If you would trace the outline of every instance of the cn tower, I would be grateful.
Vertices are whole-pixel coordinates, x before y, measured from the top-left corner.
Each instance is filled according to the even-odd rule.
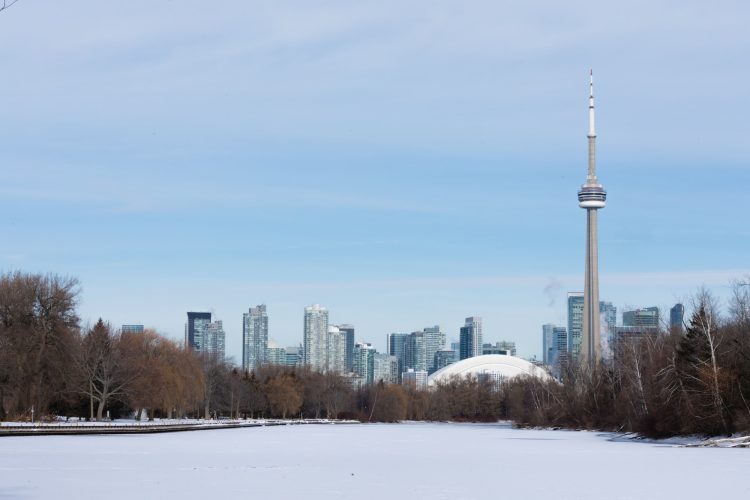
[[[606,192],[598,180],[596,174],[596,146],[595,113],[593,89],[593,71],[591,71],[590,78],[589,113],[588,152],[588,174],[585,182],[578,193],[579,206],[587,211],[587,234],[583,317],[579,358],[581,362],[587,361],[593,363],[599,360],[601,352],[598,262],[598,234],[597,211],[605,206]]]

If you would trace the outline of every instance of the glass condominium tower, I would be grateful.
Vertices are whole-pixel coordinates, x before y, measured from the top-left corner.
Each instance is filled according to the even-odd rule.
[[[581,342],[584,314],[584,294],[579,292],[570,292],[567,297],[568,303],[567,313],[568,319],[568,326],[567,330],[568,334],[568,351],[572,360],[579,360],[581,351]]]
[[[210,312],[187,312],[187,316],[188,320],[185,326],[185,345],[193,349],[198,352],[205,352],[206,348],[206,331],[207,327],[211,322],[212,317]]]
[[[249,308],[249,312],[243,314],[243,339],[242,366],[245,371],[250,371],[263,364],[268,362],[268,318],[265,304],[261,304],[254,307]]]
[[[483,355],[482,321],[481,317],[469,317],[465,319],[465,326],[460,328],[460,360],[472,357]]]
[[[303,364],[310,366],[311,369],[321,372],[325,371],[327,367],[327,347],[329,320],[328,309],[318,304],[305,307],[304,316],[304,329],[303,342],[304,346],[303,355]]]

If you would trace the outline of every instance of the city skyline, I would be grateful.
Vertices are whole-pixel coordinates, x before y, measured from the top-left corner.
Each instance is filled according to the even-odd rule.
[[[367,2],[308,6],[276,3],[258,11],[253,4],[219,0],[210,12],[189,1],[180,7],[159,0],[125,12],[100,2],[26,2],[3,13],[0,23],[0,52],[5,60],[0,206],[10,216],[0,221],[4,240],[0,269],[77,276],[82,284],[80,315],[92,325],[100,316],[115,325],[138,322],[179,340],[183,337],[184,311],[208,311],[225,320],[227,353],[239,362],[242,330],[238,315],[253,304],[266,303],[275,318],[269,336],[284,346],[298,342],[301,306],[318,302],[330,307],[332,321],[356,324],[358,337],[382,346],[384,335],[439,323],[452,339],[467,315],[481,315],[488,338],[516,340],[520,356],[540,355],[539,323],[565,324],[565,292],[583,290],[581,210],[570,203],[587,159],[580,132],[586,125],[584,77],[592,66],[597,71],[597,97],[607,104],[596,117],[605,133],[598,141],[611,197],[599,235],[601,297],[621,308],[684,303],[702,283],[726,298],[728,280],[748,275],[746,251],[750,241],[742,216],[750,207],[742,188],[750,182],[744,120],[750,108],[748,69],[735,61],[750,50],[744,24],[749,6],[712,10],[697,2],[684,2],[677,22],[670,7],[643,3],[624,14],[613,7],[548,3],[508,7],[479,2],[455,12],[448,4],[425,6]],[[544,12],[568,20],[556,24]]]

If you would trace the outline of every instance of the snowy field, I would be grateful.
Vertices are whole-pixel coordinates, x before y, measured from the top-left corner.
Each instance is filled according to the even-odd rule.
[[[319,425],[247,428],[130,436],[37,436],[0,438],[0,499],[164,498],[347,499],[538,499],[663,499],[750,498],[750,449],[680,448],[662,444],[616,440],[607,435],[585,432],[518,430],[502,425],[440,424],[408,423],[389,425]]]

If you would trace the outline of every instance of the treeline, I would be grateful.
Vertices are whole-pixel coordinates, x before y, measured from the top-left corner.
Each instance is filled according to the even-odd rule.
[[[152,331],[122,334],[101,320],[91,327],[82,327],[76,314],[77,280],[54,276],[13,273],[0,276],[0,420],[30,420],[58,415],[101,419],[109,417],[168,418],[350,418],[368,422],[394,422],[402,420],[469,421],[511,420],[520,425],[635,432],[656,437],[695,433],[713,435],[750,430],[750,287],[737,282],[727,316],[720,315],[715,301],[706,290],[698,294],[685,332],[672,331],[628,340],[617,346],[615,360],[591,366],[566,366],[561,381],[519,377],[498,385],[488,378],[455,378],[424,391],[407,386],[378,384],[355,389],[347,377],[300,368],[267,365],[249,373],[214,357],[202,356]]]
[[[684,331],[664,331],[656,335],[624,341],[619,346],[614,360],[591,366],[569,366],[563,371],[562,382],[533,379],[514,379],[503,385],[507,417],[522,425],[635,432],[649,437],[663,437],[688,434],[716,435],[750,431],[750,289],[746,283],[733,283],[729,311],[725,317],[721,315],[716,301],[707,290],[701,290],[693,300],[693,312]]]
[[[500,394],[490,383],[471,380],[456,380],[430,393],[400,386],[379,384],[355,390],[347,378],[337,374],[314,372],[306,368],[264,366],[249,374],[215,357],[200,355],[152,331],[142,333],[120,333],[102,320],[90,327],[82,327],[76,312],[78,283],[75,279],[49,275],[31,275],[17,272],[0,276],[0,420],[20,420],[43,419],[54,415],[83,417],[97,420],[135,415],[139,418],[172,417],[292,418],[352,418],[364,421],[434,420],[496,420],[502,417]]]
[[[108,409],[120,412],[125,408],[160,410],[168,416],[176,410],[182,412],[195,408],[204,398],[205,379],[200,359],[175,343],[153,332],[146,332],[142,335],[121,335],[101,320],[91,328],[81,328],[76,311],[78,284],[75,279],[48,275],[30,275],[17,272],[0,276],[0,420],[41,418],[53,414],[83,416],[102,419]]]

